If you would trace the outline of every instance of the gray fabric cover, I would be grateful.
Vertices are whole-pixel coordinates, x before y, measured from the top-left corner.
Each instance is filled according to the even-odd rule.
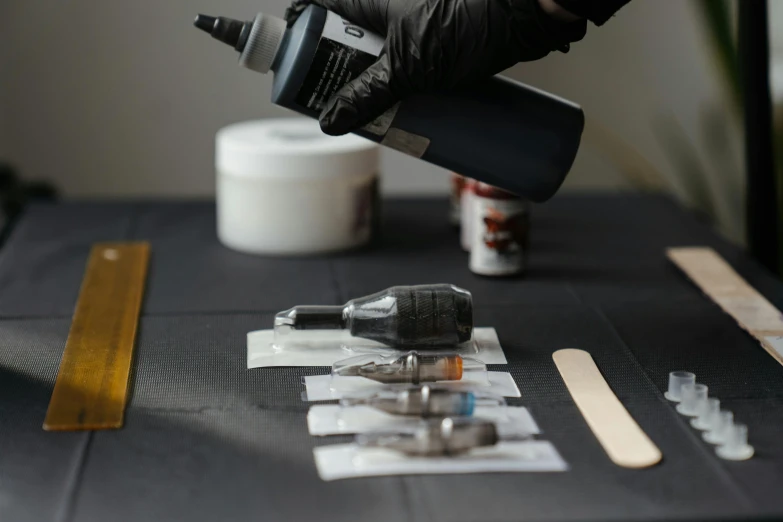
[[[534,209],[532,252],[527,278],[503,281],[476,277],[467,270],[467,255],[459,250],[457,234],[446,223],[446,203],[432,200],[386,202],[382,245],[374,249],[311,259],[260,258],[231,252],[217,242],[211,203],[76,204],[37,206],[29,210],[0,253],[0,521],[112,521],[349,520],[397,521],[636,520],[783,517],[783,446],[783,369],[663,257],[666,246],[701,244],[714,247],[777,306],[783,306],[783,285],[668,199],[653,197],[563,197]],[[393,477],[323,483],[316,475],[311,449],[332,441],[307,435],[301,377],[325,372],[324,368],[245,369],[245,333],[270,326],[275,311],[298,304],[336,304],[398,284],[456,283],[474,293],[476,324],[496,326],[523,398],[512,403],[528,405],[542,429],[572,467],[568,473]],[[125,429],[90,433],[45,433],[41,428],[92,241],[149,239],[154,251],[140,330]],[[588,350],[623,403],[664,452],[662,464],[644,471],[622,470],[611,463],[579,414],[551,360],[552,351],[568,346]],[[749,428],[758,456],[745,463],[722,462],[662,397],[669,370],[692,369]]]

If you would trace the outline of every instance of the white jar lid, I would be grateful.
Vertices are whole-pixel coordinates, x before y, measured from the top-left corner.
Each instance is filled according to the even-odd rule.
[[[220,174],[262,178],[305,178],[337,176],[362,176],[377,173],[379,165],[379,145],[353,134],[337,137],[328,136],[321,131],[317,121],[303,118],[258,120],[239,123],[228,126],[218,131],[216,139],[216,166]]]

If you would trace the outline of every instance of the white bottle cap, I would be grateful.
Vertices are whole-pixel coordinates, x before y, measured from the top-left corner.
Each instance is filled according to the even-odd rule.
[[[260,73],[266,74],[270,70],[283,39],[286,28],[285,20],[272,16],[259,13],[256,17],[249,37],[239,60],[240,65]]]

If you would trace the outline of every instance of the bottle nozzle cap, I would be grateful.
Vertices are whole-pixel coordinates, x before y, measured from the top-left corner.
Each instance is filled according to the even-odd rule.
[[[237,51],[242,52],[244,49],[252,28],[251,22],[245,22],[223,17],[215,17],[207,15],[199,14],[194,21],[194,25],[198,28],[208,33],[214,38],[233,47]]]
[[[194,26],[206,32],[211,34],[217,20],[218,18],[206,15],[200,14],[195,18]]]
[[[262,73],[266,73],[270,70],[283,39],[288,24],[283,19],[259,13],[254,21],[244,49],[240,57],[240,64],[249,69]]]

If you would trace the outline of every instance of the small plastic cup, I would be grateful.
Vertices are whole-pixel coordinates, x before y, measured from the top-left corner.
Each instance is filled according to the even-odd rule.
[[[733,418],[733,413],[722,409],[708,432],[703,433],[703,439],[710,444],[723,444],[727,439],[734,425]]]
[[[680,402],[681,398],[681,389],[684,384],[695,384],[696,377],[694,373],[683,371],[670,372],[669,377],[668,389],[664,395],[667,400],[674,402]]]
[[[697,417],[691,420],[691,425],[695,428],[703,431],[710,429],[714,418],[717,418],[720,411],[720,401],[716,398],[709,398],[702,404]]]
[[[735,424],[728,430],[727,435],[723,444],[716,448],[716,454],[721,458],[727,460],[746,460],[752,457],[754,453],[754,448],[747,443],[747,436],[748,430],[746,425],[739,424]]]
[[[707,400],[708,396],[708,386],[701,384],[689,384],[681,386],[681,402],[676,406],[677,411],[683,415],[694,417],[698,415],[700,409]]]

